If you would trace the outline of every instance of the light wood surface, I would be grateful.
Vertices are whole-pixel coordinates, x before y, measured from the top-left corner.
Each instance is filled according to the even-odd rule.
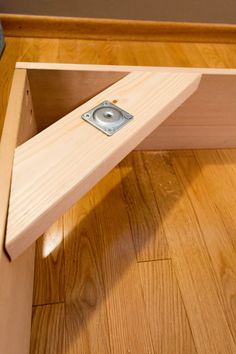
[[[1,246],[0,251],[0,276],[1,280],[0,285],[0,352],[3,353],[15,354],[17,352],[24,354],[28,353],[30,334],[33,285],[34,267],[34,245],[29,249],[14,263],[10,262],[4,250],[6,222],[7,217],[8,205],[11,182],[11,177],[14,154],[15,147],[36,133],[36,127],[33,113],[29,87],[26,70],[16,70],[13,79],[11,91],[1,140],[0,151],[0,239]],[[10,334],[11,340],[8,339]]]
[[[235,43],[236,26],[232,24],[214,24],[200,23],[170,22],[134,20],[105,19],[47,16],[19,15],[10,14],[0,14],[0,16],[6,36],[11,37],[32,37],[55,38],[65,38],[69,39],[73,38],[82,39],[93,39],[140,41],[166,41],[175,42],[173,41],[198,42]]]
[[[183,105],[172,114],[159,128],[140,144],[139,148],[152,150],[159,149],[214,148],[235,147],[236,135],[236,100],[234,99],[236,90],[236,76],[216,75],[203,75],[199,88],[193,96]]]
[[[18,256],[28,247],[59,217],[118,163],[187,99],[197,89],[201,75],[194,73],[165,73],[135,72],[128,75],[64,117],[39,134],[16,149],[13,168],[11,194],[9,204],[8,220],[6,232],[6,250],[13,260]],[[81,115],[105,100],[112,102],[115,100],[120,107],[135,117],[113,136],[109,137],[81,119]]]
[[[166,72],[196,73],[208,75],[236,75],[236,69],[234,68],[207,67],[188,67],[187,65],[183,67],[174,65],[170,67],[161,65],[156,66],[144,65],[146,66],[138,65],[121,65],[108,64],[110,65],[102,64],[93,64],[61,63],[53,62],[49,63],[45,62],[33,62],[17,61],[15,65],[16,69],[27,69],[28,73],[32,75],[39,70],[42,76],[44,70],[48,70],[79,71],[88,71],[117,72],[146,71],[160,72],[164,71]],[[71,41],[71,44],[78,41]],[[46,79],[50,80],[50,76]],[[84,41],[88,43],[90,41]],[[36,78],[39,79],[39,76]],[[64,75],[63,73],[60,74]]]
[[[235,147],[236,135],[236,124],[235,120],[236,110],[235,94],[236,88],[236,69],[226,69],[158,67],[123,66],[59,64],[35,63],[18,63],[17,68],[27,68],[32,92],[36,118],[38,122],[39,131],[50,125],[70,111],[98,93],[131,71],[144,71],[161,72],[165,71],[186,73],[198,73],[203,75],[198,91],[178,109],[137,147],[141,150],[199,148],[212,148]]]
[[[58,70],[43,71],[41,70],[32,70],[28,71],[29,79],[33,96],[33,102],[38,126],[40,131],[46,128],[87,101],[119,80],[127,75],[127,72],[117,71],[98,71],[72,70],[74,71],[67,70],[65,72]],[[47,99],[50,95],[50,100]]]

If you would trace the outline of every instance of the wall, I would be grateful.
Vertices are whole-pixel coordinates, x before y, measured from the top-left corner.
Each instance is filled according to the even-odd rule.
[[[98,1],[94,0],[16,0],[0,0],[0,12],[5,13],[33,14],[38,15],[72,16],[81,17],[115,18],[122,19],[138,19],[164,21],[176,21],[222,23],[236,23],[236,0],[178,0],[180,1],[172,0],[135,0],[102,0]]]

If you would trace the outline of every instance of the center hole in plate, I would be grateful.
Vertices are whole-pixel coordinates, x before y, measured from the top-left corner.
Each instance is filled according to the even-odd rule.
[[[107,112],[104,114],[105,118],[112,118],[113,114],[111,112]]]

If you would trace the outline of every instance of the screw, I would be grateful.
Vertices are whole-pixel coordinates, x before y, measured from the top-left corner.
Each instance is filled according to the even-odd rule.
[[[132,115],[128,113],[125,113],[124,116],[126,119],[131,119],[132,117]]]

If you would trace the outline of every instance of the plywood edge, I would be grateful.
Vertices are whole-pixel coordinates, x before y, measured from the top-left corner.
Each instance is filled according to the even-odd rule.
[[[7,110],[2,133],[0,148],[0,163],[1,167],[0,172],[0,180],[1,178],[0,189],[1,200],[0,209],[0,241],[2,246],[4,246],[5,229],[5,225],[7,217],[8,202],[10,191],[11,179],[11,175],[13,163],[15,147],[17,146],[18,133],[20,124],[20,119],[24,96],[27,77],[27,72],[25,69],[21,70],[15,69]],[[4,251],[2,247],[0,249],[0,253]]]
[[[26,70],[21,70],[15,69],[4,125],[0,147],[0,251],[0,352],[3,353],[13,354],[18,353],[28,353],[29,351],[31,320],[34,270],[34,246],[30,248],[15,261],[11,263],[4,250],[4,244],[7,215],[11,182],[12,169],[15,147],[26,139],[28,133],[28,138],[32,137],[32,130],[26,128],[22,129],[23,125],[33,112],[31,105],[30,89],[28,83]]]
[[[199,42],[236,43],[236,26],[233,24],[214,24],[181,22],[155,21],[116,19],[101,19],[70,17],[48,16],[21,15],[15,14],[0,14],[1,19],[6,36],[17,37],[32,37],[55,38],[64,38],[118,40],[159,41],[176,41]]]
[[[70,70],[74,71],[78,70],[85,71],[116,71],[129,72],[138,71],[161,72],[174,72],[193,73],[215,75],[236,75],[236,69],[230,68],[199,68],[177,67],[169,67],[147,66],[134,66],[112,65],[105,65],[83,64],[77,64],[55,63],[47,63],[25,62],[16,62],[16,69],[39,70]]]
[[[200,74],[180,73],[140,73],[131,73],[60,120],[17,149],[14,163],[12,187],[8,219],[6,247],[11,259],[15,259],[29,246],[61,215],[118,163],[161,123],[197,89],[201,78]],[[104,100],[113,101],[115,98],[119,106],[134,115],[134,120],[128,124],[112,137],[108,137],[81,119],[81,115]]]

